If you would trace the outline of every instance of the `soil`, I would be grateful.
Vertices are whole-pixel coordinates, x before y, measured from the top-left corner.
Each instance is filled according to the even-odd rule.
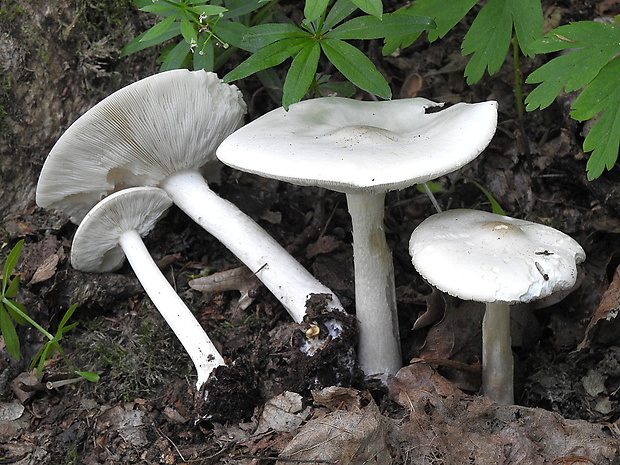
[[[620,464],[620,333],[617,319],[620,295],[620,197],[617,167],[591,183],[585,177],[586,154],[580,149],[587,127],[567,117],[573,95],[563,95],[549,109],[526,114],[524,133],[517,122],[512,65],[508,60],[499,72],[470,87],[464,80],[460,43],[471,16],[443,39],[432,44],[422,40],[398,54],[382,58],[378,42],[364,45],[399,97],[420,96],[447,103],[498,100],[500,111],[497,134],[482,155],[459,172],[437,179],[441,207],[490,210],[488,199],[476,183],[484,187],[510,215],[550,225],[574,237],[587,252],[579,287],[559,302],[516,309],[513,324],[517,406],[498,406],[479,394],[481,307],[435,294],[412,267],[406,245],[412,230],[434,210],[427,197],[415,188],[389,193],[386,203],[386,232],[394,257],[404,367],[388,385],[365,381],[355,364],[355,327],[352,314],[343,322],[348,334],[311,357],[298,350],[309,328],[325,317],[319,300],[312,303],[313,315],[301,325],[293,323],[276,299],[244,273],[237,273],[228,290],[206,293],[195,291],[187,283],[197,275],[237,269],[242,265],[220,244],[174,207],[144,242],[229,363],[210,380],[207,404],[194,391],[195,374],[181,347],[144,294],[129,266],[101,276],[72,270],[68,258],[75,226],[59,214],[36,207],[34,190],[43,161],[56,140],[73,120],[113,90],[157,71],[156,52],[148,50],[125,58],[118,55],[123,44],[153,23],[124,0],[73,0],[31,2],[8,0],[0,2],[0,132],[0,204],[2,259],[20,238],[26,242],[16,271],[23,283],[17,299],[43,327],[55,329],[69,305],[80,304],[72,320],[79,324],[64,335],[61,344],[74,368],[99,373],[98,383],[76,378],[58,354],[48,360],[39,378],[27,366],[44,340],[32,327],[18,327],[23,358],[16,362],[0,344],[0,464],[268,464],[272,463],[409,464]],[[337,294],[348,311],[354,313],[350,219],[343,194],[271,181],[225,168],[215,190],[253,217],[314,275]],[[618,1],[571,1],[544,2],[549,19],[561,23],[619,13]],[[252,76],[238,84],[249,105],[248,121],[277,106],[259,80]],[[520,60],[524,76],[541,64],[542,58]],[[287,11],[299,14],[299,2],[282,2]]]

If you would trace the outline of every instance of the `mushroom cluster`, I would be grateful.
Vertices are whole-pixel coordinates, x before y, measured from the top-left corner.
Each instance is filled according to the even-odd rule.
[[[35,196],[39,206],[58,210],[78,224],[70,259],[75,268],[93,273],[117,270],[126,257],[153,303],[177,335],[197,368],[199,389],[204,386],[214,368],[225,363],[208,336],[153,262],[141,239],[173,203],[226,246],[266,285],[298,324],[305,319],[308,298],[321,295],[329,312],[345,312],[337,296],[321,283],[245,213],[212,191],[207,180],[223,163],[246,172],[299,185],[320,187],[345,193],[352,224],[356,316],[360,335],[358,345],[359,365],[367,376],[385,380],[402,366],[392,258],[384,230],[385,193],[423,183],[459,169],[476,158],[490,143],[497,126],[497,102],[491,101],[472,104],[461,103],[442,109],[442,105],[423,98],[376,102],[330,97],[299,102],[286,109],[280,107],[243,126],[246,107],[239,90],[206,71],[172,70],[138,81],[106,97],[70,126],[53,147],[43,167]],[[432,215],[413,232],[410,243],[414,266],[432,285],[455,296],[487,303],[483,332],[483,392],[501,403],[512,403],[512,366],[509,337],[509,304],[543,298],[575,284],[576,264],[585,258],[582,248],[566,235],[540,225],[481,212],[456,210]],[[493,242],[499,251],[486,252],[478,246]],[[331,337],[338,337],[338,324],[327,325]]]

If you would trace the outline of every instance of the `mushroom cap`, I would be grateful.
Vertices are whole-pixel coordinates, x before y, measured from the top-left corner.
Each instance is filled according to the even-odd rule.
[[[157,222],[167,211],[172,204],[172,200],[164,190],[154,187],[136,187],[122,190],[112,194],[99,202],[88,212],[77,229],[73,240],[71,252],[71,262],[73,267],[79,270],[87,272],[105,272],[112,271],[121,267],[125,259],[125,255],[119,243],[122,234],[131,231],[135,231],[142,236],[148,234]]]
[[[108,96],[75,121],[57,141],[45,162],[40,175],[36,195],[37,204],[42,207],[55,209],[68,215],[74,223],[79,223],[88,210],[109,193],[131,186],[156,186],[170,174],[185,170],[197,170],[216,160],[214,151],[222,140],[241,125],[246,106],[237,87],[222,83],[215,73],[179,69],[156,74],[129,85]]]
[[[577,277],[577,264],[585,260],[585,252],[575,240],[554,228],[532,222],[481,211],[457,209],[432,215],[423,221],[412,233],[409,248],[415,268],[428,282],[442,291],[458,298],[482,302],[503,302],[507,303],[528,302],[546,297],[558,291],[573,288]]]
[[[229,136],[217,149],[217,157],[227,165],[248,172],[300,185],[319,186],[346,193],[362,190],[380,192],[402,188],[432,179],[457,169],[471,161],[483,151],[495,133],[497,121],[497,103],[493,101],[473,104],[459,103],[441,111],[427,113],[426,109],[443,105],[423,98],[416,98],[387,101],[364,101],[335,97],[326,97],[304,101],[291,105],[288,111],[278,108],[262,116]]]

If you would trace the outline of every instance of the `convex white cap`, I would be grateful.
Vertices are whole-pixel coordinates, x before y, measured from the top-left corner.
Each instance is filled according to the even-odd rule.
[[[89,209],[105,196],[123,188],[135,186],[156,186],[171,174],[186,170],[197,170],[215,160],[214,151],[222,140],[241,125],[246,106],[237,87],[223,83],[213,72],[179,69],[153,75],[120,89],[104,99],[75,121],[54,145],[42,169],[36,193],[37,204],[42,207],[55,209],[68,215],[74,223],[79,223]]]
[[[122,266],[126,256],[120,244],[121,236],[130,231],[135,231],[141,236],[146,236],[172,205],[172,201],[165,191],[152,187],[137,187],[119,191],[105,198],[89,211],[75,233],[71,251],[71,262],[73,267],[81,271],[90,272],[107,272],[116,270]]]
[[[415,98],[375,102],[333,97],[326,97],[304,101],[291,105],[288,111],[281,107],[266,114],[232,134],[217,148],[217,157],[227,165],[251,173],[300,185],[319,186],[346,193],[359,191],[380,192],[404,188],[454,171],[476,158],[489,143],[496,129],[497,119],[497,103],[493,101],[471,104],[459,103],[444,110],[427,113],[427,109],[443,105],[423,98]]]
[[[464,300],[483,302],[502,302],[510,304],[541,299],[559,291],[573,288],[577,277],[577,264],[585,260],[585,252],[575,240],[554,228],[532,222],[481,211],[458,209],[432,215],[421,223],[412,233],[409,248],[415,268],[429,283],[446,293]]]

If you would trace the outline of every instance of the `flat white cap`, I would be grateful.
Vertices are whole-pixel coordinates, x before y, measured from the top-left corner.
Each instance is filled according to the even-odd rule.
[[[462,299],[480,302],[503,302],[507,303],[528,302],[546,297],[558,291],[573,288],[577,277],[577,264],[585,260],[585,252],[575,240],[560,231],[544,225],[482,211],[455,209],[433,215],[422,222],[412,233],[409,248],[415,268],[429,283],[446,293]]]
[[[156,186],[172,173],[185,170],[196,170],[216,160],[214,151],[222,140],[241,125],[246,106],[237,87],[222,83],[215,73],[180,69],[160,73],[138,81],[111,94],[74,122],[60,138],[52,149],[42,169],[36,193],[37,204],[42,207],[55,209],[68,215],[74,223],[79,223],[88,210],[109,193],[126,187],[137,186]]]
[[[119,243],[122,234],[129,231],[135,231],[142,236],[148,234],[157,222],[167,211],[172,204],[170,197],[161,189],[153,187],[136,187],[122,190],[112,194],[95,205],[87,214],[77,229],[73,241],[71,252],[71,262],[73,267],[79,270],[87,272],[106,272],[115,270],[121,267],[125,259],[125,255]]]
[[[304,101],[291,105],[288,111],[278,108],[251,122],[228,137],[217,149],[217,157],[227,165],[248,172],[300,185],[319,186],[342,192],[373,191],[377,192],[399,189],[432,179],[458,169],[478,156],[489,143],[496,129],[497,119],[497,105],[494,101],[472,104],[460,103],[441,111],[427,113],[426,109],[442,105],[423,98],[417,98],[375,102],[333,97],[327,97]]]

